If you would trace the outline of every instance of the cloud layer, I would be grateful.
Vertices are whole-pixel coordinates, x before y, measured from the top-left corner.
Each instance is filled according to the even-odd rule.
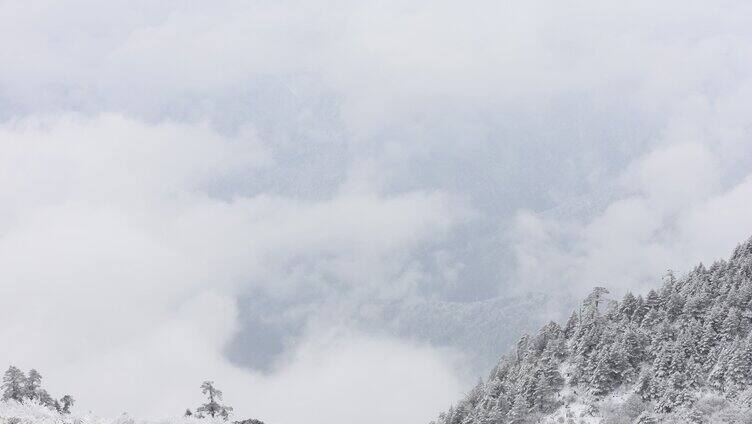
[[[236,330],[236,297],[249,290],[288,297],[305,292],[314,299],[336,296],[402,296],[414,289],[410,280],[398,278],[413,249],[446,231],[455,220],[445,195],[417,192],[386,197],[347,191],[325,200],[304,201],[270,195],[224,198],[212,196],[211,186],[240,170],[269,166],[267,155],[250,134],[228,139],[200,124],[147,124],[117,115],[71,116],[28,119],[5,123],[0,130],[4,210],[0,257],[6,283],[0,302],[2,339],[11,341],[1,360],[49,371],[50,386],[77,393],[81,403],[112,414],[123,408],[152,415],[181,411],[189,400],[196,400],[196,383],[205,378],[216,378],[241,413],[262,412],[283,422],[300,422],[304,409],[287,410],[286,404],[302,395],[300,402],[320,403],[321,420],[354,419],[353,412],[367,405],[350,398],[351,412],[327,406],[341,401],[333,395],[377,371],[383,380],[368,390],[383,390],[398,375],[412,375],[414,391],[431,379],[450,395],[458,383],[441,356],[426,348],[402,347],[394,341],[351,335],[303,343],[270,379],[230,365],[222,351]],[[293,385],[290,375],[300,373],[304,384],[314,385],[329,372],[329,387],[315,395],[292,394],[294,390],[316,390]],[[435,396],[425,396],[421,402],[440,408]],[[428,418],[420,407],[406,416]],[[325,329],[305,333],[317,339]],[[333,378],[340,374],[352,375],[353,380]],[[342,281],[351,283],[349,287],[332,286]]]
[[[0,362],[40,368],[52,390],[76,393],[80,404],[110,415],[127,411],[155,416],[174,413],[198,401],[195,388],[203,378],[215,378],[239,412],[283,423],[416,422],[430,417],[468,386],[457,354],[426,344],[352,325],[367,318],[369,302],[468,301],[533,290],[578,294],[596,283],[620,291],[646,289],[669,267],[678,271],[725,255],[752,232],[750,227],[752,67],[750,5],[745,2],[632,2],[616,5],[583,0],[567,5],[544,1],[515,4],[481,1],[469,6],[447,1],[305,2],[65,2],[8,0],[0,2],[0,265],[4,282],[0,300],[0,339],[8,342]],[[278,321],[296,326],[263,372],[234,365],[225,355],[253,301],[267,303]]]

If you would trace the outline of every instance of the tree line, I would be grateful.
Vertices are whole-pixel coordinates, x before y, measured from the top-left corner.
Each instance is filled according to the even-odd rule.
[[[600,400],[617,392],[629,394],[630,420],[652,416],[664,417],[676,413],[694,414],[717,406],[699,407],[708,394],[732,401],[730,409],[740,400],[752,396],[752,239],[736,249],[730,259],[716,262],[708,268],[701,264],[681,279],[668,272],[662,288],[650,291],[644,296],[627,293],[618,301],[607,298],[608,291],[599,287],[594,290],[563,326],[553,322],[546,325],[534,336],[523,336],[512,351],[502,359],[485,382],[481,382],[460,402],[436,420],[436,424],[524,423],[535,422],[558,408],[583,399]]]
[[[10,366],[4,374],[0,389],[3,401],[15,401],[19,403],[25,403],[29,402],[41,405],[61,414],[69,414],[75,401],[72,396],[67,394],[58,399],[52,397],[42,386],[42,376],[35,368],[26,373],[14,366]],[[186,409],[184,416],[198,419],[209,418],[220,418],[227,422],[234,408],[222,403],[223,393],[216,388],[213,381],[207,380],[202,383],[200,387],[203,394],[207,396],[207,401],[193,411]],[[257,419],[248,419],[240,421],[235,421],[235,424],[265,424]]]
[[[52,397],[41,385],[42,377],[38,370],[32,369],[26,374],[18,368],[14,366],[10,366],[3,376],[3,381],[0,389],[2,392],[2,400],[7,401],[12,400],[20,403],[29,402],[34,402],[62,414],[69,414],[71,406],[74,404],[74,398],[67,394],[58,399]]]

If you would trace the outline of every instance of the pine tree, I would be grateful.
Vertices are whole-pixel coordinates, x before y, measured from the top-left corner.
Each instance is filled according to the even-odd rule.
[[[56,400],[44,389],[37,389],[36,396],[37,402],[41,405],[46,407],[50,409],[56,410]]]
[[[735,392],[742,390],[752,383],[752,336],[748,336],[745,340],[735,340],[733,352],[729,360],[726,376],[728,380],[729,388]]]
[[[10,366],[3,376],[3,383],[1,387],[3,391],[2,400],[14,400],[18,402],[22,402],[24,398],[26,383],[26,376],[21,370],[14,366]]]
[[[622,348],[625,354],[628,363],[630,367],[635,368],[645,359],[644,347],[644,343],[641,339],[640,334],[630,326],[625,330],[621,340]]]
[[[638,294],[637,298],[635,310],[631,318],[631,321],[637,323],[641,323],[644,317],[647,313],[648,309],[642,296]]]
[[[609,349],[605,351],[601,354],[592,379],[592,390],[595,395],[604,395],[620,385],[624,378],[624,374],[628,366],[626,359],[626,354],[616,345],[612,345]]]
[[[563,386],[564,380],[559,371],[558,366],[559,363],[557,359],[558,344],[556,340],[551,340],[541,356],[535,373],[536,377],[535,386],[532,405],[536,405],[539,410],[546,411],[554,409],[556,405],[555,396]]]
[[[700,355],[701,355],[699,359],[707,356],[716,345],[716,338],[714,333],[710,322],[706,322],[702,328],[702,332],[697,342],[697,348]]]
[[[672,322],[679,318],[682,312],[684,305],[684,303],[681,295],[677,293],[670,294],[670,296],[666,306],[666,314],[668,319]]]
[[[627,292],[624,296],[620,304],[619,311],[623,316],[630,317],[633,315],[636,310],[637,306],[637,300],[635,296],[631,292]]]
[[[222,405],[218,402],[222,400],[223,393],[214,387],[213,381],[204,381],[201,386],[202,393],[208,397],[208,402],[200,406],[196,411],[198,416],[203,416],[207,415],[213,418],[216,417],[220,417],[227,421],[233,408],[229,406]]]
[[[507,415],[508,422],[511,424],[520,424],[525,423],[527,417],[529,412],[529,408],[525,399],[523,395],[518,395],[515,399],[511,408]]]
[[[659,308],[661,302],[660,297],[656,291],[651,289],[645,299],[645,303],[646,307],[650,310],[654,310]]]
[[[667,276],[661,289],[651,291],[645,298],[628,294],[619,302],[606,301],[604,288],[596,288],[570,317],[563,329],[551,324],[544,326],[535,337],[524,336],[517,345],[516,354],[500,362],[486,383],[475,388],[454,412],[454,421],[441,424],[489,424],[537,422],[541,414],[554,408],[559,400],[572,396],[578,401],[590,402],[588,394],[607,396],[623,385],[645,401],[650,401],[657,412],[671,414],[682,419],[667,422],[711,422],[708,417],[688,414],[700,394],[734,399],[733,408],[745,408],[752,403],[752,239],[728,262],[720,260],[708,268],[700,265],[682,279]],[[630,414],[630,422],[657,422],[658,414]],[[721,420],[736,416],[743,417],[743,413],[734,412]],[[568,393],[563,398],[560,393],[565,387]]]
[[[657,309],[649,309],[647,313],[644,317],[642,321],[642,326],[649,329],[662,321],[660,313]]]
[[[65,394],[60,400],[60,412],[64,414],[69,414],[70,412],[70,408],[74,405],[75,401],[72,396]]]
[[[595,287],[583,302],[583,307],[588,308],[593,308],[597,310],[605,299],[605,295],[610,293],[607,289],[599,286],[600,287]]]
[[[26,377],[24,386],[23,391],[23,396],[30,400],[34,400],[38,398],[38,392],[41,386],[42,377],[36,369],[31,369]]]
[[[696,319],[700,319],[705,312],[705,304],[704,300],[702,296],[692,296],[684,303],[683,314],[689,317]]]
[[[636,391],[644,400],[649,400],[655,397],[655,393],[656,389],[652,371],[651,367],[646,367],[642,372],[637,380]]]
[[[721,333],[722,337],[726,340],[733,340],[739,333],[741,325],[741,315],[740,311],[736,308],[730,308],[725,319],[724,320],[721,327]]]
[[[726,386],[726,376],[733,352],[730,346],[725,346],[720,352],[720,354],[715,362],[714,366],[709,373],[708,380],[710,386],[720,391],[724,390]]]
[[[565,326],[564,334],[567,339],[571,338],[575,334],[579,322],[579,318],[576,312],[572,312],[572,313]]]

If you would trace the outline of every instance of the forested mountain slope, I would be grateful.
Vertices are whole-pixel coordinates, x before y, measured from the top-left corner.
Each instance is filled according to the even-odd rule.
[[[608,300],[608,290],[598,287],[591,293],[563,326],[552,322],[540,329],[536,336],[522,336],[514,350],[499,362],[486,381],[478,384],[465,398],[436,420],[434,424],[555,423],[626,423],[641,422],[752,423],[752,239],[737,247],[729,260],[716,262],[708,268],[701,264],[680,280],[669,274],[660,289],[651,291],[644,297],[628,293],[619,301]]]

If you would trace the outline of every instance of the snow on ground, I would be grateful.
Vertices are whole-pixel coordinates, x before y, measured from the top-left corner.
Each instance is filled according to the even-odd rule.
[[[579,424],[600,424],[602,420],[600,417],[591,415],[591,406],[581,403],[573,403],[571,404],[559,407],[555,412],[543,418],[542,423],[545,424],[556,424],[573,422]]]
[[[42,406],[31,403],[20,404],[14,401],[2,401],[0,404],[0,424],[221,424],[228,424],[219,418],[215,419],[201,419],[178,417],[151,421],[137,420],[125,414],[115,418],[109,419],[98,417],[89,413],[81,415],[71,414],[64,415],[50,410]]]

